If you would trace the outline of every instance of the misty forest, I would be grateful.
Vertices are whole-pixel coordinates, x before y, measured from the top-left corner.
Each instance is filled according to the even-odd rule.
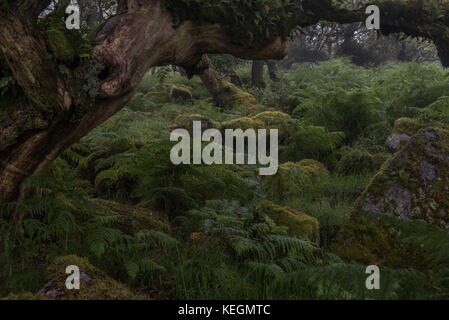
[[[449,0],[77,0],[0,0],[0,299],[285,299],[449,299],[449,40]],[[201,129],[278,129],[279,165],[275,175],[259,175],[260,164],[173,164],[169,155],[176,142],[169,138],[175,128],[192,132],[194,121],[201,121]],[[68,290],[66,267],[79,266],[81,290]],[[378,265],[381,275],[379,288],[368,290],[366,268]],[[379,6],[380,29],[367,28],[367,5]],[[80,28],[67,28],[68,6],[79,6]]]

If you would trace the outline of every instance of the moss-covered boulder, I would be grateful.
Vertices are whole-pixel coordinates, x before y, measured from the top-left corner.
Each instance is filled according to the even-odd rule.
[[[298,163],[288,162],[281,164],[278,168],[278,172],[274,175],[264,177],[263,182],[268,198],[272,200],[281,202],[286,201],[298,196],[308,185],[315,182],[320,178],[325,177],[330,174],[323,164],[315,160],[305,159]]]
[[[395,133],[386,138],[385,145],[385,146],[388,151],[392,152],[396,152],[406,144],[410,141],[410,136],[404,133],[401,134]]]
[[[407,146],[392,157],[383,169],[378,173],[357,203],[355,210],[367,211],[394,215],[400,217],[414,219],[423,219],[444,228],[449,228],[449,131],[433,128],[429,128],[413,137]]]
[[[250,129],[255,129],[257,133],[257,129],[262,129],[266,126],[265,125],[262,121],[247,117],[241,117],[243,118],[239,118],[227,121],[221,123],[220,128],[221,130],[230,129],[241,129],[245,131],[245,130]]]
[[[282,112],[276,111],[266,111],[256,115],[251,118],[255,120],[263,122],[264,124],[264,128],[269,129],[278,129],[278,134],[281,141],[286,139],[289,135],[290,131],[290,123],[291,117],[287,114]]]
[[[260,113],[252,117],[253,119],[262,121],[264,123],[268,126],[280,126],[285,125],[286,121],[290,120],[291,119],[290,115],[287,114],[282,112],[276,111],[267,111]]]
[[[329,176],[329,172],[325,166],[321,163],[320,162],[313,159],[304,159],[297,163],[297,165],[300,169],[302,171],[306,174],[313,179],[325,177]]]
[[[429,126],[429,125],[421,121],[409,118],[400,118],[396,120],[394,124],[394,128],[398,133],[402,134],[406,134],[410,136],[411,136],[415,134],[420,130],[425,128]]]
[[[165,214],[159,211],[138,206],[133,206],[111,201],[100,199],[94,199],[95,202],[106,207],[116,213],[121,217],[117,227],[127,234],[134,234],[143,229],[159,231],[166,233],[171,233],[171,227]]]
[[[302,238],[306,238],[319,244],[320,234],[320,229],[318,220],[298,210],[286,207],[280,206],[268,201],[263,201],[259,206],[257,210],[265,214],[273,220],[278,225],[287,227],[289,235]]]
[[[389,215],[399,220],[419,220],[449,230],[449,131],[438,128],[427,128],[411,138],[410,143],[394,155],[386,162],[356,202],[350,219],[343,228],[339,237],[341,253],[344,258],[365,262],[385,261],[388,265],[397,266],[404,262],[411,253],[401,241],[402,237],[397,229],[381,224]]]
[[[222,130],[227,129],[240,129],[244,130],[249,129],[268,129],[278,129],[278,133],[281,138],[286,136],[288,131],[288,121],[290,120],[290,116],[286,114],[281,112],[271,111],[267,111],[255,115],[251,117],[242,117],[227,121],[221,123],[220,127]],[[270,132],[268,130],[267,134]]]
[[[193,122],[196,121],[201,121],[201,128],[202,130],[206,130],[211,128],[215,128],[219,125],[214,121],[212,120],[207,117],[200,114],[192,114],[188,113],[190,114],[182,114],[176,117],[175,121],[174,119],[175,124],[171,126],[171,129],[182,128],[188,130],[190,133],[193,129]]]
[[[150,299],[147,296],[133,292],[130,288],[120,283],[106,275],[106,274],[89,263],[87,259],[72,255],[57,258],[47,267],[46,272],[48,281],[46,285],[35,295],[37,299],[47,298],[61,300],[123,300]],[[66,272],[66,268],[71,265],[77,266],[80,271],[80,290],[68,290],[66,287],[66,280],[69,275]]]

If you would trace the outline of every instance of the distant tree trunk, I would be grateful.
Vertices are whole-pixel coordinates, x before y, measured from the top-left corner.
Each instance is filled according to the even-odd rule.
[[[398,60],[401,61],[408,61],[407,52],[406,44],[403,40],[400,44],[401,49],[400,50],[398,56]]]
[[[277,74],[278,70],[276,62],[272,60],[268,60],[266,61],[270,78],[273,81],[279,81],[278,75]]]
[[[258,88],[264,89],[266,86],[264,79],[264,66],[265,62],[260,60],[254,60],[252,64],[252,86]]]

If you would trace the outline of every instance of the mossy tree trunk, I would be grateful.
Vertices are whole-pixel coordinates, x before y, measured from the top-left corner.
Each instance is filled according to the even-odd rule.
[[[259,108],[260,106],[255,97],[239,88],[235,85],[225,80],[218,75],[208,56],[204,56],[199,64],[200,68],[199,75],[203,83],[211,95],[218,106],[229,109],[238,109],[245,112],[250,112]]]

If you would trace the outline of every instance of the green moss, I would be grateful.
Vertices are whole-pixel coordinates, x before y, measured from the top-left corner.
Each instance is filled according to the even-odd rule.
[[[27,300],[49,300],[51,299],[43,295],[36,295],[30,292],[24,292],[16,294],[12,293],[5,297],[0,300],[22,300],[20,301]]]
[[[419,111],[419,115],[418,117],[420,121],[427,122],[438,122],[446,124],[449,124],[449,96],[443,96],[433,103]]]
[[[290,115],[282,112],[276,111],[266,111],[256,115],[252,117],[252,119],[264,122],[264,128],[269,129],[277,129],[279,138],[283,140],[288,137],[290,130],[289,126],[289,122],[291,119]]]
[[[130,288],[116,281],[108,276],[103,272],[90,264],[87,259],[72,255],[55,258],[46,270],[48,282],[45,286],[36,296],[38,298],[44,297],[53,298],[60,300],[99,300],[148,299],[149,297],[139,294],[134,293]],[[81,276],[80,283],[80,290],[68,290],[65,285],[66,280],[68,276],[66,273],[66,268],[71,265],[79,267]]]
[[[292,236],[303,238],[307,238],[312,241],[319,243],[320,235],[318,220],[300,211],[290,208],[280,206],[268,201],[264,201],[259,205],[258,210],[269,216],[277,225],[288,227],[288,233]]]
[[[75,51],[70,42],[62,31],[55,29],[51,29],[46,32],[49,47],[52,53],[57,60],[62,62],[68,64],[68,65],[72,63],[75,57]]]
[[[323,164],[315,160],[305,159],[298,163],[288,162],[279,165],[278,172],[274,175],[265,177],[263,180],[264,187],[268,198],[274,201],[281,202],[290,200],[295,197],[298,197],[305,188],[319,179],[329,175],[328,171]]]
[[[429,126],[429,125],[420,121],[414,119],[408,118],[400,118],[396,120],[394,124],[394,128],[397,132],[406,134],[410,136],[412,136],[418,132],[420,130],[425,128]]]
[[[389,158],[390,158],[391,154],[385,152],[381,152],[373,155],[372,162],[374,170],[378,171]]]
[[[126,233],[133,234],[144,229],[160,231],[166,233],[171,233],[171,228],[164,214],[155,210],[151,210],[141,207],[127,205],[111,201],[96,199],[95,201],[100,204],[119,214],[123,218],[120,222],[120,229]]]
[[[287,121],[291,119],[290,115],[287,114],[282,112],[276,111],[266,111],[261,113],[254,116],[253,119],[262,121],[263,122],[267,125],[269,126],[274,125],[284,125],[286,121]]]
[[[447,199],[449,195],[449,187],[447,183],[449,179],[449,131],[436,128],[427,128],[412,137],[408,145],[388,159],[356,202],[349,221],[341,231],[340,246],[345,258],[363,262],[385,261],[390,266],[420,265],[420,256],[412,263],[411,252],[416,253],[420,248],[410,249],[402,234],[396,229],[384,222],[390,215],[397,219],[416,220],[421,220],[444,229],[449,229],[449,203]],[[375,217],[368,220],[371,216]]]
[[[244,131],[248,129],[254,129],[254,130],[266,128],[263,122],[252,118],[247,117],[243,117],[221,123],[220,128],[221,130],[230,129],[241,129]]]
[[[218,104],[221,108],[227,109],[233,112],[237,112],[244,115],[249,115],[257,113],[263,111],[264,107],[258,102],[254,96],[240,89],[231,83],[223,82],[223,86],[220,90],[214,97],[214,99]]]
[[[296,164],[300,170],[306,174],[313,179],[317,178],[326,177],[329,175],[329,172],[323,164],[318,161],[311,159],[304,159],[302,160]]]
[[[164,0],[162,4],[164,8],[169,10],[174,18],[175,27],[186,20],[194,20],[200,22],[219,23],[223,25],[227,33],[235,44],[251,47],[260,47],[268,40],[276,36],[288,37],[295,25],[292,21],[293,10],[299,11],[302,7],[300,2],[292,1],[266,0],[260,1],[239,1],[237,0],[225,1],[181,0]]]
[[[175,120],[174,119],[175,124],[171,127],[174,129],[175,128],[183,128],[187,130],[192,131],[193,129],[193,121],[201,121],[201,127],[203,130],[211,128],[215,128],[217,126],[216,122],[200,114],[182,114],[178,116],[177,116]]]
[[[169,85],[160,84],[155,86],[145,95],[145,98],[150,99],[152,99],[154,103],[160,106],[162,106],[166,104],[171,103],[170,92],[172,87],[173,86]]]

